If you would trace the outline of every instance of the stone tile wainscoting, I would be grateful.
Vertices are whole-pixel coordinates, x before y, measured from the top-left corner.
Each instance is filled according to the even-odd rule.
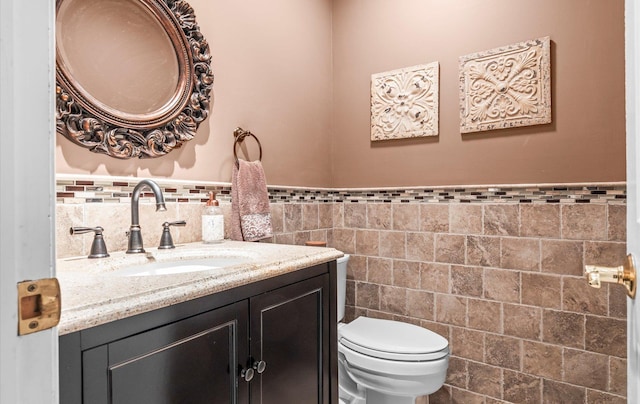
[[[104,227],[104,238],[109,251],[123,251],[127,249],[127,232],[131,222],[131,193],[140,179],[116,177],[86,177],[76,178],[65,176],[58,176],[56,187],[57,202],[56,211],[56,249],[58,258],[88,255],[94,234],[70,235],[70,226]],[[165,198],[167,211],[155,212],[155,200],[151,191],[145,189],[139,199],[139,219],[145,247],[158,247],[163,226],[166,221],[187,220],[187,226],[170,228],[175,244],[201,241],[201,215],[210,190],[216,192],[225,217],[225,237],[229,238],[229,227],[231,211],[230,198],[230,184],[224,183],[173,181],[157,179]],[[270,188],[269,193],[274,237],[264,241],[285,244],[302,244],[310,239],[328,241],[333,225],[333,194],[327,190],[277,187]]]
[[[429,403],[490,403],[503,401],[517,403],[565,403],[626,402],[626,296],[623,289],[613,286],[598,290],[590,288],[582,276],[583,263],[617,266],[625,254],[625,205],[606,204],[462,203],[439,204],[401,203],[337,204],[332,245],[352,254],[348,291],[349,317],[366,316],[397,319],[418,324],[437,332],[449,340],[452,351],[446,387],[430,397]]]
[[[606,285],[600,290],[590,288],[582,276],[583,264],[618,266],[626,252],[625,185],[618,183],[541,186],[452,187],[368,190],[348,190],[269,187],[275,236],[269,241],[286,244],[302,244],[309,239],[322,240],[351,255],[347,294],[347,321],[359,315],[396,319],[421,325],[448,338],[452,352],[446,384],[438,393],[420,399],[419,403],[626,403],[626,296],[621,285]],[[83,179],[58,178],[57,239],[58,257],[87,255],[92,235],[69,236],[69,226],[103,226],[109,251],[126,250],[125,232],[130,220],[130,194],[137,179]],[[167,198],[168,212],[154,212],[149,194],[142,198],[140,219],[146,247],[157,246],[163,221],[186,219],[188,226],[171,230],[176,244],[200,240],[200,213],[208,190],[219,190],[224,211],[229,216],[229,184],[171,182],[158,180]]]

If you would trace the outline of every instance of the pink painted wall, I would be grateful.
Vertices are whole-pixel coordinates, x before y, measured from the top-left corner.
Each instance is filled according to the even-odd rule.
[[[240,126],[258,135],[264,148],[263,161],[270,185],[354,187],[625,181],[624,59],[623,0],[480,0],[283,0],[257,1],[191,0],[198,22],[211,47],[215,77],[212,114],[199,130],[196,140],[160,159],[122,161],[88,152],[59,136],[56,151],[57,173],[163,177],[188,180],[231,181],[233,128]],[[459,131],[458,56],[548,35],[552,41],[552,90],[553,120],[552,124],[461,135]],[[440,133],[439,137],[383,142],[370,142],[370,74],[434,61],[440,62]]]
[[[334,73],[334,135],[332,139],[332,185],[338,187],[482,184],[617,181],[625,181],[624,54],[624,2],[620,0],[607,1],[561,0],[400,0],[334,0],[333,43]],[[458,57],[464,55],[544,36],[551,36],[553,124],[461,135],[459,129]],[[440,62],[440,135],[435,138],[370,142],[370,74],[434,61]]]
[[[190,0],[202,32],[210,44],[215,81],[211,115],[200,127],[195,139],[164,157],[148,160],[120,160],[89,152],[61,136],[57,136],[56,159],[57,173],[149,177],[210,181],[230,181],[233,158],[233,131],[238,125],[257,134],[263,147],[263,160],[268,182],[272,184],[315,186],[328,186],[330,181],[331,79],[331,36],[332,4],[330,0],[301,1],[297,0],[242,1],[208,0]],[[257,152],[249,147],[249,158],[257,158]]]

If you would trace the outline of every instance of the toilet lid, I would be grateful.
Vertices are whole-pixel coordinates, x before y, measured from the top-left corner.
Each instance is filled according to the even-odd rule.
[[[360,317],[340,329],[340,343],[349,348],[359,353],[383,359],[406,361],[425,361],[439,359],[449,354],[447,339],[427,329],[411,324],[389,320]]]

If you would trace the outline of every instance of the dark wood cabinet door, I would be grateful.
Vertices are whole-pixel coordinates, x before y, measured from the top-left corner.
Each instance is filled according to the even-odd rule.
[[[329,318],[329,275],[327,274],[277,289],[250,299],[250,313],[251,355],[254,362],[264,361],[266,365],[263,373],[256,372],[251,384],[251,403],[256,404],[297,404],[330,403],[330,384],[329,355],[328,348],[330,335]]]
[[[217,309],[129,337],[83,352],[84,403],[100,403],[119,404],[161,404],[248,403],[248,383],[238,381],[239,367],[248,355],[247,301],[237,303]]]

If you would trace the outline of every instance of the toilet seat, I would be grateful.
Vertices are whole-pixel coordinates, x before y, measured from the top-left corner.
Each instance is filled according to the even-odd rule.
[[[338,360],[339,398],[348,404],[414,404],[417,397],[432,394],[442,387],[446,379],[449,360],[449,347],[446,339],[426,329],[413,325],[394,321],[360,317],[347,324],[338,323]],[[346,278],[348,255],[337,261],[338,285],[338,305],[344,307],[345,303]]]
[[[348,348],[361,354],[376,358],[387,360],[409,362],[420,362],[438,360],[447,356],[449,352],[447,339],[427,329],[411,324],[389,320],[360,317],[339,329],[339,342]]]

